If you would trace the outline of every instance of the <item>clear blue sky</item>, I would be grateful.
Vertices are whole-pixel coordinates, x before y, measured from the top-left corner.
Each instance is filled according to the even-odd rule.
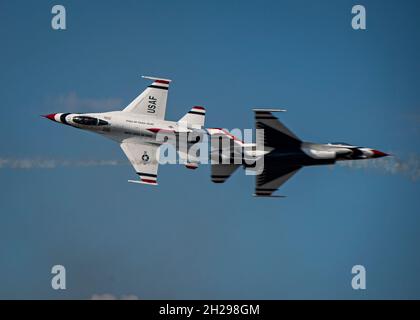
[[[166,119],[177,120],[193,105],[206,105],[208,127],[249,128],[253,126],[252,107],[267,106],[288,108],[281,118],[301,139],[320,142],[344,141],[406,156],[419,154],[420,84],[419,46],[420,26],[419,1],[59,1],[67,10],[67,31],[51,30],[51,8],[57,1],[8,1],[0,0],[0,159],[59,159],[64,160],[107,159],[126,160],[118,145],[95,135],[52,123],[40,118],[40,114],[64,111],[93,111],[122,109],[148,84],[140,74],[172,78]],[[158,189],[126,183],[136,175],[130,165],[81,167],[69,165],[51,169],[0,169],[0,298],[89,298],[94,294],[135,295],[141,298],[193,299],[372,298],[420,298],[420,236],[419,183],[401,175],[391,175],[379,170],[355,170],[344,167],[320,167],[303,169],[279,191],[289,197],[279,200],[252,198],[254,179],[238,172],[224,185],[211,184],[208,165],[192,172],[180,166],[161,166]],[[50,269],[57,263],[67,268],[67,291],[53,291],[50,285]],[[354,31],[351,27],[351,7],[359,2],[367,8],[367,31]],[[367,291],[353,291],[350,285],[352,265],[363,264],[367,270]]]

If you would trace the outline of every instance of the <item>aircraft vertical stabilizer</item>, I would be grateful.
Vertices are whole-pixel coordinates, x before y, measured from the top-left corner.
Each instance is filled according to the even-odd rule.
[[[206,111],[204,107],[200,106],[195,106],[177,122],[182,123],[184,123],[189,127],[200,129],[204,127],[205,119],[205,115]]]

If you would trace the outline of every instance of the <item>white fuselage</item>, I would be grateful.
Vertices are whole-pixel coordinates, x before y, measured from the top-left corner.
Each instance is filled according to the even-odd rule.
[[[141,138],[145,143],[160,144],[165,141],[159,141],[158,137],[158,133],[167,135],[172,133],[174,134],[182,132],[190,132],[193,130],[185,126],[181,123],[170,121],[156,119],[155,117],[142,115],[138,115],[130,113],[118,111],[111,111],[113,112],[97,113],[75,114],[58,113],[54,115],[52,120],[81,129],[98,133],[120,143],[129,138],[136,137]]]

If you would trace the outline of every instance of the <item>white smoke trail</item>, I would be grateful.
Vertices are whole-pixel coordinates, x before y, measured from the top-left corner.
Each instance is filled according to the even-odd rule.
[[[338,165],[355,169],[375,169],[392,175],[400,174],[409,178],[413,181],[417,181],[420,177],[420,156],[416,155],[412,155],[404,159],[402,159],[394,156],[375,159],[347,161],[341,161],[337,162]],[[128,165],[130,161],[122,160],[74,160],[54,159],[32,158],[14,159],[16,158],[0,158],[0,169],[20,169],[24,170],[37,169],[53,169],[63,167],[87,167],[110,166]]]
[[[373,169],[380,170],[386,173],[395,175],[400,174],[409,178],[413,181],[415,181],[420,178],[420,156],[416,155],[409,155],[406,159],[402,159],[394,156],[375,159],[364,160],[346,161],[341,161],[336,164],[344,167],[348,167],[356,169]]]
[[[128,164],[128,161],[116,160],[67,160],[57,159],[27,158],[22,159],[4,158],[0,158],[0,169],[27,169],[25,170],[34,169],[53,169],[61,167],[85,167],[108,166],[115,166]]]

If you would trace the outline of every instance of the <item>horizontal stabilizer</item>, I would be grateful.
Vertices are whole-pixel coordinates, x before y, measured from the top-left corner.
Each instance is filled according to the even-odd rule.
[[[236,170],[240,165],[236,164],[212,164],[211,167],[211,180],[215,183],[224,183]]]
[[[188,163],[184,165],[187,167],[185,168],[193,170],[197,169],[199,165],[197,164],[199,163]]]

